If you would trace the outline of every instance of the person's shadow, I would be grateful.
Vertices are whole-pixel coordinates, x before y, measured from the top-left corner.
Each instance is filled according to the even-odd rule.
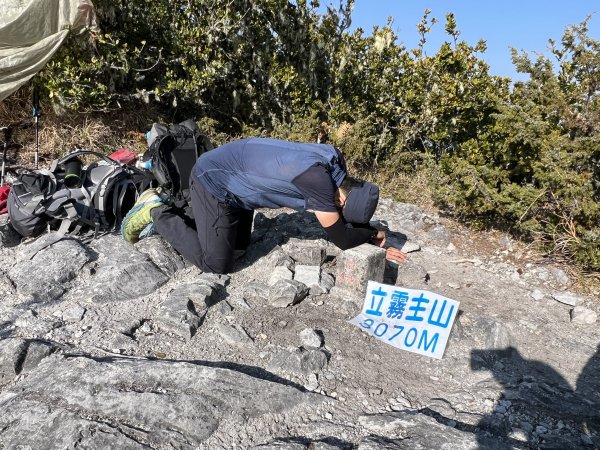
[[[504,389],[496,411],[482,418],[477,426],[482,432],[479,440],[481,449],[487,448],[486,434],[501,438],[507,444],[498,448],[520,448],[587,449],[600,447],[600,346],[579,375],[575,390],[555,369],[540,361],[524,359],[516,349],[512,348],[501,350],[474,350],[471,354],[471,367],[475,370],[490,370],[497,381],[501,383]],[[521,430],[520,434],[527,437],[526,443],[510,436],[513,427]]]
[[[261,212],[257,211],[254,216],[252,233],[249,246],[246,250],[244,256],[239,259],[234,267],[234,272],[239,271],[253,264],[270,253],[275,247],[283,245],[291,239],[308,240],[322,239],[327,241],[327,233],[319,223],[314,213],[305,211],[281,212],[271,219]],[[371,223],[378,229],[386,231],[386,247],[392,246],[400,249],[407,241],[407,236],[399,232],[395,232],[389,229],[387,222],[378,220]],[[398,270],[397,264],[386,265],[386,277],[395,281]],[[394,272],[388,275],[388,270]]]

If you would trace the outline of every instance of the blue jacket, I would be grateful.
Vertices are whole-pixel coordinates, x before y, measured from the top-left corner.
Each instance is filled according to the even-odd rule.
[[[292,181],[314,165],[323,165],[331,175],[333,181],[338,188],[346,176],[346,170],[344,158],[333,146],[325,144],[299,143],[263,138],[252,138],[232,142],[205,153],[197,161],[193,171],[195,178],[213,195],[219,200],[233,207],[246,209],[287,207],[298,210],[306,208],[304,197]]]

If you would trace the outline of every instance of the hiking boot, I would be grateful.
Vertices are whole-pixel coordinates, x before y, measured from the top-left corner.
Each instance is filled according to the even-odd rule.
[[[131,209],[123,220],[121,227],[121,233],[125,240],[131,243],[135,243],[140,239],[140,235],[148,225],[152,223],[152,218],[151,213],[152,209],[163,204],[162,200],[158,194],[156,189],[148,189],[142,193],[136,202],[133,208]]]

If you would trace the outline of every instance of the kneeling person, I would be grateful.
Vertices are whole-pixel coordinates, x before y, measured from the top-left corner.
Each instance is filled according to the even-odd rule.
[[[330,241],[343,250],[369,242],[384,247],[385,233],[368,226],[378,202],[379,189],[372,183],[355,180],[347,175],[345,160],[338,150],[327,144],[298,143],[266,138],[252,138],[232,142],[205,153],[199,157],[192,171],[190,186],[191,204],[195,222],[195,228],[173,208],[162,203],[155,190],[146,191],[123,222],[122,231],[125,239],[134,243],[148,224],[153,221],[155,230],[183,256],[204,271],[216,273],[228,273],[233,267],[235,250],[245,250],[249,243],[254,210],[258,208],[276,208],[287,207],[298,210],[312,210],[325,230]],[[406,255],[391,246],[386,251],[386,258],[398,262],[406,261]]]

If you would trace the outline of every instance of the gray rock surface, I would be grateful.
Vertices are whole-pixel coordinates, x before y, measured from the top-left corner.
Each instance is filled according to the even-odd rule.
[[[318,348],[322,346],[323,340],[321,334],[317,331],[313,329],[307,328],[300,332],[300,336],[302,343],[305,347],[309,347]]]
[[[155,235],[141,240],[135,244],[136,249],[147,256],[161,271],[168,275],[172,275],[176,272],[186,267],[186,263],[184,259],[167,243],[159,236]]]
[[[581,306],[577,306],[571,310],[571,320],[573,323],[584,324],[594,324],[597,320],[598,316],[596,312],[588,308]]]
[[[540,290],[539,289],[535,289],[530,293],[530,297],[537,301],[540,301],[544,299],[545,298],[545,294]]]
[[[0,385],[5,384],[12,380],[16,375],[20,374],[22,368],[22,364],[27,351],[27,347],[26,343],[23,339],[15,338],[10,339],[5,339],[0,341]]]
[[[335,280],[330,274],[323,272],[320,266],[313,266],[296,264],[295,268],[294,279],[295,280],[302,283],[308,287],[310,295],[319,295],[328,293],[335,284]]]
[[[98,255],[93,275],[88,286],[77,293],[81,296],[89,298],[95,302],[125,301],[151,293],[168,281],[168,277],[145,255],[139,252],[131,245],[118,236],[108,235],[91,242],[90,246]]]
[[[225,324],[218,324],[217,329],[219,333],[226,343],[233,346],[244,347],[253,346],[253,340],[242,327],[238,326],[236,327],[231,325]]]
[[[79,305],[74,305],[76,306],[71,307],[60,313],[60,316],[62,320],[70,322],[78,322],[82,320],[85,313],[85,308]]]
[[[374,246],[365,246],[366,258],[356,258],[344,281],[330,276],[343,270],[345,256],[329,242],[312,213],[283,210],[257,212],[250,246],[228,277],[206,274],[182,260],[158,235],[131,246],[114,234],[87,242],[68,239],[54,242],[51,234],[27,244],[3,236],[0,257],[0,448],[120,448],[237,449],[256,448],[350,449],[527,448],[584,449],[600,448],[600,346],[600,328],[589,319],[600,312],[600,288],[574,284],[558,267],[546,265],[525,246],[498,233],[475,233],[421,208],[381,199],[372,224],[390,235],[388,241],[412,250],[407,265],[386,264]],[[369,336],[348,322],[361,308],[365,298],[363,274],[374,268],[386,283],[427,290],[461,302],[443,359],[436,360],[399,350]],[[274,290],[268,283],[277,266],[303,278],[303,266],[312,266],[307,275],[319,273],[321,291],[289,278]],[[568,294],[579,299],[575,307],[552,299],[551,294]],[[364,266],[364,262],[380,259],[381,266]]]
[[[8,272],[9,277],[16,287],[18,293],[27,298],[31,302],[39,302],[56,300],[68,289],[67,283],[75,278],[78,271],[89,261],[90,257],[83,246],[75,240],[66,238],[38,250],[40,244],[53,241],[55,237],[51,234],[42,237],[38,240],[24,247],[18,256],[17,262],[12,266]]]
[[[294,273],[288,267],[284,266],[276,266],[273,270],[269,279],[269,285],[271,286],[275,284],[281,280],[292,280],[294,277]]]
[[[300,282],[293,280],[283,279],[278,281],[270,287],[269,294],[269,304],[275,307],[282,308],[293,305],[303,300],[309,292],[307,286]]]
[[[294,240],[281,247],[297,264],[308,265],[313,265],[320,266],[324,261],[326,257],[326,250],[323,246],[314,244],[307,244],[297,240]]]
[[[8,449],[17,445],[40,449],[72,447],[76,443],[85,448],[134,448],[161,447],[194,448],[207,440],[230,418],[241,422],[267,415],[283,414],[303,406],[316,407],[319,403],[318,397],[280,384],[265,381],[231,370],[183,362],[165,362],[134,359],[74,357],[57,356],[48,358],[15,390],[9,388],[0,395],[2,441]]]
[[[483,438],[481,439],[471,433],[463,432],[439,423],[434,418],[415,411],[406,410],[393,413],[362,416],[358,418],[360,424],[364,426],[372,435],[359,442],[358,449],[442,449],[475,450],[481,448],[492,449],[503,449],[508,448],[505,443]]]
[[[204,284],[189,283],[179,285],[168,293],[166,299],[161,303],[158,314],[155,318],[156,323],[163,329],[178,335],[188,340],[192,338],[201,324],[207,310],[207,304],[209,303],[214,291],[211,287]]]
[[[579,305],[582,301],[582,299],[576,295],[572,293],[568,292],[563,292],[559,293],[553,293],[552,296],[555,300],[561,303],[566,304],[571,306],[575,306]]]
[[[429,275],[426,270],[422,265],[409,261],[407,264],[398,265],[398,273],[395,284],[398,286],[409,287],[413,289],[427,289],[428,287]]]
[[[279,374],[291,374],[300,377],[321,373],[327,364],[327,357],[325,353],[319,350],[310,348],[306,349],[301,348],[297,348],[291,351],[285,350],[277,352],[272,357],[267,369]]]

